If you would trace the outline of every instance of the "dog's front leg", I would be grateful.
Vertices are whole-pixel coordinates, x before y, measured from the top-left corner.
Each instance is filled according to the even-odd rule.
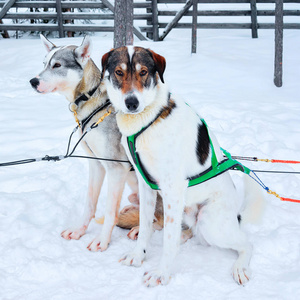
[[[74,226],[74,228],[70,228],[62,232],[61,235],[64,238],[68,240],[73,239],[79,239],[83,235],[84,235],[92,218],[94,218],[99,195],[103,182],[105,175],[105,170],[103,166],[97,161],[89,160],[89,183],[85,206],[83,216],[78,226]]]
[[[138,174],[139,189],[140,199],[140,224],[138,238],[137,243],[133,251],[123,256],[120,260],[121,263],[125,265],[139,267],[142,263],[145,258],[148,244],[153,231],[153,223],[157,192],[151,189],[144,181],[140,174]]]
[[[107,169],[108,191],[106,205],[105,215],[104,222],[101,233],[91,242],[87,248],[91,251],[102,251],[106,250],[110,241],[113,228],[118,221],[119,209],[128,170],[122,166],[109,165]]]
[[[161,284],[163,285],[168,284],[172,270],[171,269],[173,265],[179,248],[181,237],[181,230],[182,218],[184,206],[184,195],[186,190],[187,184],[186,180],[179,182],[175,182],[164,185],[161,185],[162,195],[164,207],[164,238],[163,253],[160,264],[159,268],[150,272],[146,272],[143,278],[145,285],[149,287],[153,287]]]

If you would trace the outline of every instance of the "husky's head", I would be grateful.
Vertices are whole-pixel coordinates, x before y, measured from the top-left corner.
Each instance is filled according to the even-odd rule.
[[[128,46],[114,49],[107,53],[102,58],[102,76],[104,76],[106,71],[108,72],[108,76],[105,81],[109,97],[116,109],[120,110],[127,114],[136,114],[141,112],[155,100],[160,81],[164,83],[163,75],[166,64],[165,58],[150,50],[140,47],[136,47]]]
[[[40,35],[42,41],[47,51],[44,61],[44,70],[37,76],[30,80],[32,87],[41,93],[48,93],[57,91],[66,96],[73,95],[75,89],[82,78],[83,74],[83,70],[90,57],[91,45],[90,37],[86,36],[83,41],[81,46],[75,46],[73,45],[57,47],[55,45],[42,35]]]

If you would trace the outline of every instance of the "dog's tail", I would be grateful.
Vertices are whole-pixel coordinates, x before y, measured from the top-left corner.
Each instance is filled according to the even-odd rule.
[[[244,223],[250,223],[255,224],[259,223],[262,219],[263,214],[265,209],[266,202],[263,193],[263,191],[259,184],[253,180],[250,176],[244,174],[244,202],[242,207],[240,211],[241,221]]]
[[[120,213],[119,216],[118,221],[116,225],[119,227],[126,229],[131,229],[139,225],[139,211],[138,207],[133,207],[133,205],[130,209],[123,213]],[[104,222],[104,215],[103,217],[96,219],[95,222],[99,224],[103,224]]]

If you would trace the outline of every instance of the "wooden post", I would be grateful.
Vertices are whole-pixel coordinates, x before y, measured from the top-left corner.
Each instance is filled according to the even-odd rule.
[[[276,3],[275,10],[275,52],[274,73],[274,82],[275,86],[280,87],[282,86],[282,71],[283,49],[283,0],[276,0],[275,3]]]
[[[8,32],[5,30],[3,30],[3,32],[1,34],[3,38],[10,38]],[[0,18],[0,24],[3,24],[3,22]]]
[[[0,20],[4,17],[10,8],[12,7],[16,0],[8,0],[3,6],[1,10],[0,11]]]
[[[11,7],[12,7],[16,0],[10,0],[5,3],[0,11],[0,24],[3,24],[2,18],[3,18]],[[9,35],[7,31],[5,29],[2,34],[3,38],[9,38]]]
[[[126,3],[126,24],[125,28],[126,32],[126,45],[133,45],[133,39],[134,41],[133,32],[133,0],[129,1],[125,1]]]
[[[192,46],[191,51],[192,53],[196,53],[197,45],[197,10],[198,2],[197,0],[193,0],[193,4],[192,19]]]
[[[62,13],[62,9],[61,0],[56,0],[56,6],[57,16],[57,20],[59,31],[59,38],[63,38],[64,37],[63,24]]]
[[[153,41],[159,41],[159,36],[158,19],[158,15],[157,0],[153,0],[152,3],[152,17],[153,35]]]
[[[250,0],[251,16],[251,22],[252,38],[258,38],[258,34],[257,30],[258,26],[257,19],[257,11],[256,0]]]
[[[115,0],[114,15],[114,48],[116,48],[127,45],[132,45],[133,43],[133,0]]]
[[[146,22],[147,26],[151,26],[152,28],[152,32],[146,32],[147,39],[148,38],[153,40],[153,18],[154,14],[153,9],[153,1],[151,0],[147,0],[145,1],[150,1],[151,3],[151,7],[146,8],[146,12],[147,14],[151,14],[151,20],[146,19],[148,20]]]

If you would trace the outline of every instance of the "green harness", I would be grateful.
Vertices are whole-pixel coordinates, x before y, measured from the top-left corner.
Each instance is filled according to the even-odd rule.
[[[191,187],[200,184],[217,176],[229,170],[237,169],[249,175],[250,169],[246,167],[236,160],[232,159],[231,154],[222,148],[221,149],[224,155],[225,159],[220,162],[218,162],[214,148],[210,137],[208,132],[211,149],[212,156],[211,157],[211,167],[197,175],[187,178],[189,180],[188,187]],[[127,141],[130,152],[134,163],[145,181],[152,189],[156,190],[160,189],[156,182],[153,180],[143,165],[136,150],[136,139],[160,117],[160,113],[152,122],[142,129],[137,133],[127,137]],[[207,129],[207,125],[203,118],[201,120]]]

